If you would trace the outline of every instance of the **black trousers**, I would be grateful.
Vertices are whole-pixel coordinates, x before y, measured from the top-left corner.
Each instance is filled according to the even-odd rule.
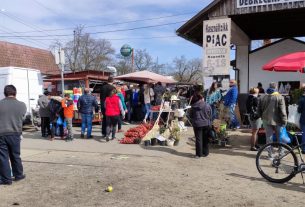
[[[123,118],[124,117],[120,116],[118,122],[118,130],[121,130],[122,128]]]
[[[51,134],[50,127],[50,118],[48,117],[41,117],[41,131],[42,137],[46,137]]]
[[[7,183],[11,183],[12,181],[11,172],[13,172],[13,176],[18,179],[19,178],[23,176],[23,167],[22,162],[20,156],[20,142],[21,140],[20,135],[8,135],[6,136],[0,136],[0,177],[1,181]],[[10,165],[9,160],[11,163],[11,168]],[[12,171],[11,169],[12,166]]]
[[[107,118],[105,112],[106,114],[106,110],[103,106],[101,110],[103,116],[102,119],[102,135],[105,136],[106,136],[107,122]]]
[[[107,131],[106,136],[108,137],[110,136],[110,132],[112,132],[112,138],[115,138],[116,128],[120,118],[120,116],[107,116],[106,120],[107,124],[107,129],[106,133]]]
[[[209,152],[208,141],[208,133],[210,128],[209,126],[205,126],[203,127],[193,127],[195,135],[196,141],[196,156],[202,157],[203,156],[208,156]]]

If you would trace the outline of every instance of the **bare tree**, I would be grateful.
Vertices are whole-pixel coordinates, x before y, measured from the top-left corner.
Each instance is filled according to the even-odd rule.
[[[117,70],[117,73],[118,75],[122,75],[132,72],[132,67],[131,58],[129,57],[124,57],[121,55],[119,53],[116,57],[116,63],[114,64]]]
[[[88,33],[83,34],[83,27],[77,27],[75,30],[75,35],[74,40],[67,43],[65,47],[65,52],[68,66],[70,70],[74,71],[95,70],[99,70],[106,67],[112,60],[115,51],[112,47],[111,43],[107,40],[103,39],[95,39],[90,37]]]
[[[178,82],[185,82],[187,83],[192,82],[196,82],[201,79],[202,75],[202,64],[200,59],[194,59],[188,60],[183,56],[182,56],[179,58],[176,57],[173,61],[173,63],[172,67],[174,71],[172,74]]]
[[[136,70],[142,71],[143,70],[148,70],[152,67],[153,63],[153,59],[150,54],[146,51],[146,49],[143,50],[139,49],[141,50],[136,50],[134,59],[134,63],[136,68]]]

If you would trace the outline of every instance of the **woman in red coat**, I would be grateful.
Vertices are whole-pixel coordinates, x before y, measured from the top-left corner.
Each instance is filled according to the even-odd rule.
[[[125,112],[123,106],[123,105],[120,99],[116,94],[116,89],[113,89],[110,96],[106,98],[105,102],[105,106],[106,112],[105,111],[106,117],[106,125],[107,123],[106,132],[106,141],[108,142],[110,139],[110,133],[112,130],[112,139],[115,139],[116,128],[121,115],[123,115],[122,116],[124,120]]]

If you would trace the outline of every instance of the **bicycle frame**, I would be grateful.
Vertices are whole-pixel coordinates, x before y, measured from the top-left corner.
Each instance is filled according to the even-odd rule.
[[[303,172],[305,172],[305,167],[303,169],[303,166],[305,166],[305,163],[302,155],[301,147],[304,146],[305,146],[305,143],[301,144],[299,142],[297,136],[293,135],[295,136],[293,136],[296,141],[297,145],[298,146],[292,147],[288,146],[291,148],[292,153],[296,153],[294,151],[296,148],[298,151],[301,163],[299,163],[297,167],[298,167],[298,170],[294,173],[296,174],[301,173],[302,179],[303,179],[303,183],[304,183]],[[279,156],[278,160],[280,160],[290,153],[290,151],[284,154]]]

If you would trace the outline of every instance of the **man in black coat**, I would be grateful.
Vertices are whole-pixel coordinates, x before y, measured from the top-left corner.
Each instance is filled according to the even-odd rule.
[[[105,111],[106,113],[105,106],[105,101],[107,97],[109,97],[113,89],[115,89],[115,87],[113,85],[114,80],[113,77],[109,77],[108,79],[108,83],[102,86],[100,95],[101,107],[101,111],[103,116],[102,121],[102,133],[103,137],[106,137],[106,116]]]

